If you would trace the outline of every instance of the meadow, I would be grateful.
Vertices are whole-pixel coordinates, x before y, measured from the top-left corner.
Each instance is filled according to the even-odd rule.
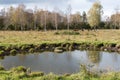
[[[41,31],[0,31],[0,44],[1,46],[14,45],[31,44],[38,45],[36,44],[51,43],[55,43],[53,44],[61,43],[65,43],[72,42],[76,43],[83,42],[94,43],[98,42],[105,43],[115,43],[115,46],[113,44],[114,48],[116,45],[118,45],[118,49],[120,49],[119,47],[120,43],[120,30],[115,30],[111,29],[113,30],[104,30],[90,31],[84,30],[86,31],[74,31],[70,30],[69,32],[65,30],[61,30],[57,31],[57,32],[53,30],[51,31],[45,31],[47,32]],[[26,68],[21,67],[16,68],[9,70],[4,70],[4,68],[0,67],[0,79],[3,80],[119,80],[120,78],[120,73],[118,72],[114,72],[104,73],[99,75],[92,73],[90,73],[84,69],[78,73],[72,74],[57,75],[52,73],[46,74],[45,74],[41,72],[34,72],[28,73]],[[8,48],[6,47],[3,52],[2,47],[1,48],[1,54],[5,54],[4,51],[6,52],[10,51],[10,53],[17,53],[19,50],[15,48]],[[24,47],[20,47],[21,50],[26,50],[27,48],[23,46]],[[30,47],[28,51],[32,51],[34,50],[33,48],[35,47]],[[100,44],[98,47],[101,46]]]
[[[120,52],[120,30],[116,30],[113,29],[109,30],[101,30],[91,31],[86,30],[82,31],[81,30],[77,31],[69,30],[71,31],[64,30],[54,31],[56,30],[44,31],[0,31],[0,56],[4,56],[6,55],[19,53],[30,52],[48,51],[62,52],[65,51],[79,49],[83,49],[100,50],[104,50],[116,52]]]
[[[91,42],[91,43],[96,41],[103,42],[111,42],[120,44],[120,30],[104,30],[90,31],[84,30],[86,31],[78,31],[76,32],[71,30],[70,33],[71,34],[67,34],[64,32],[68,32],[66,30],[62,30],[57,32],[55,31],[45,31],[47,32],[41,31],[0,31],[0,44],[13,44],[11,45],[18,44],[39,44],[47,42],[47,43],[51,43],[66,42],[70,41],[79,42]],[[76,34],[77,33],[79,34]]]

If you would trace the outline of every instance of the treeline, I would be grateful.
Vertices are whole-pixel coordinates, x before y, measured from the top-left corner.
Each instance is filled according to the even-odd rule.
[[[85,12],[82,13],[82,14],[79,12],[74,13],[76,14],[71,14],[71,12],[65,13],[61,11],[57,8],[54,9],[54,11],[50,11],[41,9],[39,9],[36,7],[35,6],[34,10],[30,9],[26,9],[26,6],[22,4],[21,4],[16,7],[12,7],[12,6],[7,9],[1,9],[0,14],[0,30],[55,30],[68,29],[68,22],[69,24],[69,29],[81,29],[81,30],[85,29],[89,29],[94,28],[90,26],[88,20],[88,14]],[[120,13],[115,13],[117,14],[113,14],[111,17],[107,17],[105,21],[100,21],[99,25],[96,26],[97,29],[119,29],[120,27]],[[70,9],[70,6],[69,7]]]

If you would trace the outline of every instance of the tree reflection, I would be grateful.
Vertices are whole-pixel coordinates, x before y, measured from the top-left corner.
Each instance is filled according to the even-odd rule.
[[[101,59],[102,53],[101,55],[99,51],[89,51],[87,52],[88,58],[92,63],[100,64],[99,63]]]
[[[18,55],[18,57],[21,61],[25,61],[26,57],[26,55],[25,54],[22,54]]]

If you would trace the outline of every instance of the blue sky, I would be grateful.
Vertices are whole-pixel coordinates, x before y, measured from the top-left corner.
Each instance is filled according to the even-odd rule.
[[[6,8],[12,5],[13,6],[15,6],[22,3],[26,5],[28,9],[29,8],[32,8],[33,10],[34,6],[38,6],[36,7],[44,9],[46,8],[50,10],[51,11],[55,8],[53,7],[57,7],[61,10],[65,12],[66,8],[68,4],[71,4],[72,8],[72,13],[74,13],[78,11],[82,13],[84,11],[86,11],[87,12],[90,8],[95,0],[0,0],[0,8],[1,10],[4,6]],[[104,13],[103,16],[110,15],[115,12],[115,8],[119,6],[120,8],[120,0],[100,0],[101,4],[102,4]]]

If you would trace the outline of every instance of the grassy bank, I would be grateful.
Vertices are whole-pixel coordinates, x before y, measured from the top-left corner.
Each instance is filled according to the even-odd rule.
[[[76,49],[80,50],[80,49],[100,50],[111,51],[120,52],[120,30],[107,30],[89,31],[81,31],[73,32],[75,31],[70,31],[70,33],[64,30],[56,32],[54,31],[49,31],[45,32],[39,31],[0,31],[0,56],[10,55],[10,54],[14,55],[18,53],[38,52],[45,51],[55,51],[59,52],[75,50]]]
[[[46,51],[61,51],[59,52],[65,51],[69,51],[77,49],[85,49],[90,50],[88,49],[96,50],[115,51],[120,52],[120,30],[99,30],[95,32],[93,31],[79,31],[76,33],[75,34],[72,30],[69,34],[71,35],[69,37],[67,32],[63,30],[56,33],[55,31],[49,31],[45,32],[39,31],[0,31],[0,56],[2,57],[8,55],[15,55],[19,53],[37,52]],[[119,80],[120,78],[120,73],[111,72],[107,73],[103,73],[99,75],[89,72],[84,69],[78,73],[74,74],[54,75],[56,74],[51,73],[49,74],[45,74],[41,72],[29,72],[29,69],[27,69],[23,67],[14,68],[7,71],[2,67],[0,67],[0,79],[3,80],[43,80]]]
[[[13,68],[8,71],[4,70],[4,68],[2,67],[0,67],[0,80],[118,80],[120,79],[120,75],[119,71],[118,73],[113,72],[105,73],[97,74],[87,71],[86,70],[86,69],[81,70],[79,73],[73,74],[69,74],[57,75],[52,73],[46,74],[45,74],[42,72],[31,72],[27,69],[25,67],[19,66],[20,67]]]

